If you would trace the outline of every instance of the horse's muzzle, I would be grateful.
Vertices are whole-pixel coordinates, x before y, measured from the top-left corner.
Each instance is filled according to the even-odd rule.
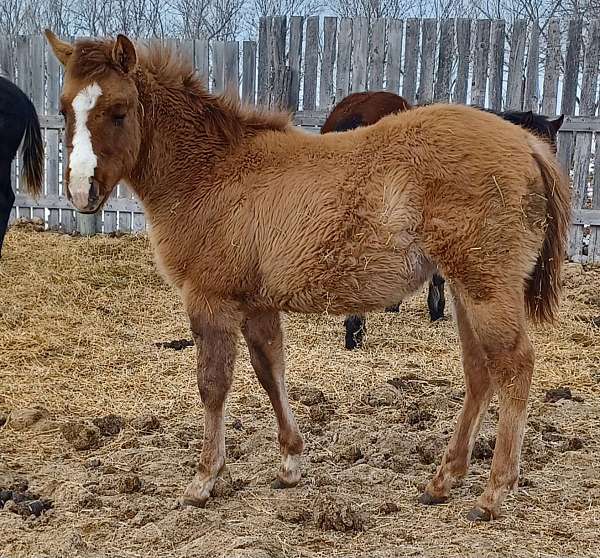
[[[97,212],[103,201],[103,197],[101,195],[101,186],[97,179],[93,177],[90,177],[87,198],[79,192],[77,196],[72,196],[69,188],[67,188],[67,197],[80,213],[88,214]]]

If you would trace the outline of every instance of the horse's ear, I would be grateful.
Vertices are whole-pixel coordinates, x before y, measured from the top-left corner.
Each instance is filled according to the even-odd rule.
[[[50,30],[46,28],[45,33],[46,38],[59,62],[64,66],[66,65],[69,59],[73,52],[73,45],[70,43],[62,41]]]
[[[562,125],[564,120],[564,114],[561,114],[558,118],[550,122],[556,133],[558,131]]]
[[[114,45],[112,55],[113,60],[117,67],[127,74],[131,72],[135,67],[137,63],[137,55],[135,47],[131,41],[125,36],[119,33]]]

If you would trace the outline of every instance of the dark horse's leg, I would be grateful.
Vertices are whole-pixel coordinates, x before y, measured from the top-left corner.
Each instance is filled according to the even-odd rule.
[[[445,302],[444,287],[445,282],[444,278],[439,275],[435,274],[429,284],[429,288],[427,301],[431,320],[433,322],[438,320],[444,317]]]
[[[15,196],[11,186],[10,175],[11,161],[0,160],[0,255],[1,257],[3,243],[7,229],[11,210],[15,200]]]
[[[362,347],[364,335],[366,332],[366,319],[364,315],[351,315],[346,317],[344,324],[346,332],[345,335],[345,348],[349,350]]]

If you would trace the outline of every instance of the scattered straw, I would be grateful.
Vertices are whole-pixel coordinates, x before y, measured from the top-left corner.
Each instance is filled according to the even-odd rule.
[[[28,524],[10,512],[0,512],[0,538],[5,556],[60,555],[137,556],[290,556],[493,555],[529,556],[548,555],[592,555],[597,551],[600,502],[600,334],[589,320],[600,314],[600,273],[569,266],[567,293],[558,327],[533,330],[537,359],[522,466],[527,485],[506,500],[505,517],[488,525],[470,526],[463,518],[487,479],[490,461],[474,460],[471,472],[446,506],[427,508],[416,504],[419,487],[431,476],[460,407],[463,384],[456,333],[452,320],[430,325],[423,292],[400,306],[400,314],[375,314],[368,317],[368,348],[353,353],[343,350],[342,316],[286,316],[288,381],[294,409],[306,440],[306,476],[297,489],[276,492],[268,487],[278,464],[275,422],[267,397],[259,388],[242,344],[226,418],[229,467],[236,490],[212,501],[206,510],[175,510],[175,500],[190,480],[201,437],[202,410],[197,399],[194,348],[175,351],[156,347],[156,343],[191,337],[178,297],[156,274],[146,237],[84,238],[12,228],[0,264],[1,313],[0,322],[0,413],[40,405],[52,414],[48,430],[15,431],[9,423],[0,432],[0,479],[26,477],[38,492],[55,500],[56,508],[47,518]],[[100,417],[111,413],[130,419],[151,413],[158,415],[162,429],[145,435],[129,425],[97,449],[78,453],[61,437],[58,426],[68,421]],[[311,518],[316,495],[327,495],[350,502],[365,518],[364,532],[321,531]],[[567,385],[584,402],[543,403],[545,388]],[[142,479],[141,493],[119,494],[116,479],[136,473]],[[327,400],[311,408],[300,401],[310,387],[321,391]],[[494,434],[496,402],[482,432],[484,439]],[[561,451],[562,444],[576,436],[584,442],[579,451]],[[100,467],[84,466],[97,457]]]

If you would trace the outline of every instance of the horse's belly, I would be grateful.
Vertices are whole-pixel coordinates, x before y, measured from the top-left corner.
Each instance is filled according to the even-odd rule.
[[[279,309],[283,311],[306,313],[322,313],[341,314],[354,311],[361,312],[377,310],[396,303],[419,288],[433,273],[433,267],[416,244],[402,251],[375,253],[356,260],[352,259],[348,265],[330,266],[320,266],[314,269],[297,262],[295,266],[281,269],[272,275],[265,285],[264,295]]]

